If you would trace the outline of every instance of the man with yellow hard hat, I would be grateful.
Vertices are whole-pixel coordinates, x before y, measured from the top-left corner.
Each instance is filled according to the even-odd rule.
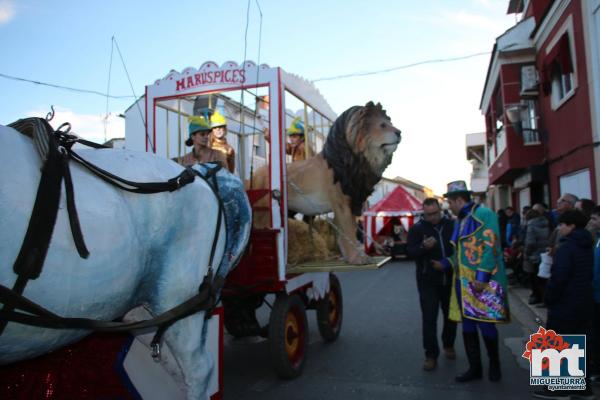
[[[188,116],[189,128],[189,136],[185,143],[188,146],[193,146],[192,151],[186,154],[182,157],[177,158],[176,162],[186,167],[194,165],[198,163],[215,162],[220,162],[223,166],[227,165],[227,160],[223,154],[209,147],[209,137],[211,130],[210,122],[203,116]]]
[[[235,169],[235,150],[227,143],[227,123],[225,117],[216,110],[210,118],[211,133],[210,147],[215,150],[223,154],[227,161],[227,166],[230,172],[233,173]]]

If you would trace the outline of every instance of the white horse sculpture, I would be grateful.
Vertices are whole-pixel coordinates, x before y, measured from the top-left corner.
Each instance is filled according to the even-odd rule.
[[[75,162],[70,162],[79,220],[90,254],[85,261],[77,254],[69,225],[63,187],[56,224],[40,278],[28,282],[23,295],[36,303],[61,316],[114,320],[138,305],[145,305],[155,316],[195,296],[207,270],[218,213],[218,203],[207,183],[199,178],[177,191],[145,195],[123,191],[101,180]],[[9,127],[0,126],[0,158],[5,166],[0,177],[0,284],[11,288],[17,277],[11,267],[20,250],[35,200],[42,162],[30,138]],[[166,330],[164,338],[181,368],[179,379],[183,383],[188,399],[204,399],[213,364],[205,349],[204,312],[199,312],[176,322]],[[226,217],[218,235],[214,266],[222,276],[236,264],[248,240],[250,210],[241,181],[221,170],[220,183],[225,182],[222,195],[226,201],[236,203],[225,211]],[[82,157],[120,177],[136,182],[165,181],[181,173],[183,168],[171,161],[147,153],[113,149],[107,150],[76,150]],[[9,322],[0,338],[0,365],[38,356],[78,340],[87,335],[89,331],[45,329]],[[227,233],[225,221],[229,227],[235,224],[236,234]],[[229,221],[236,212],[241,221]],[[238,242],[228,244],[226,238]]]

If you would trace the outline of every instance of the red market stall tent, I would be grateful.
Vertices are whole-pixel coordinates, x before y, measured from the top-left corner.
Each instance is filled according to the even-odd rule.
[[[374,252],[374,241],[377,241],[380,236],[389,236],[391,233],[391,219],[398,218],[407,232],[414,223],[415,216],[421,213],[422,205],[420,201],[401,186],[397,186],[394,190],[387,194],[384,198],[363,213],[365,230],[364,241],[365,251],[369,254]]]

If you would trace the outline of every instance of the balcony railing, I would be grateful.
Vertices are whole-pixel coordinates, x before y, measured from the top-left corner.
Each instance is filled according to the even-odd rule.
[[[523,141],[525,145],[541,144],[540,139],[539,131],[535,130],[525,129],[523,131]]]

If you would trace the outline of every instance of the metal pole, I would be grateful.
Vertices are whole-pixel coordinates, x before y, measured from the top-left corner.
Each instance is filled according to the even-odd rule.
[[[239,176],[245,179],[246,177],[246,165],[242,163],[241,158],[242,160],[241,154],[245,152],[246,149],[245,142],[247,139],[245,137],[245,113],[244,98],[243,93],[244,95],[244,90],[242,89],[241,97],[240,118],[240,136],[238,139],[238,155],[240,156],[239,171]]]
[[[324,124],[324,119],[323,114],[320,114],[320,128],[322,131],[322,138],[323,142],[321,145],[321,151],[324,146],[326,138],[327,133]]]
[[[177,107],[178,131],[178,158],[182,157],[181,148],[182,148],[181,144],[182,140],[181,129],[181,101],[179,97],[177,100]]]
[[[315,152],[318,151],[317,148],[317,140],[319,133],[317,129],[316,120],[316,112],[313,108],[313,120],[314,138],[314,146],[313,148]]]
[[[305,159],[307,159],[311,156],[309,148],[310,148],[309,130],[308,119],[308,108],[306,103],[304,103],[304,116],[305,136],[305,144],[304,148],[305,152]]]
[[[166,110],[166,126],[167,124],[166,133],[166,157],[169,158],[170,152],[170,133],[169,114],[169,110]]]

